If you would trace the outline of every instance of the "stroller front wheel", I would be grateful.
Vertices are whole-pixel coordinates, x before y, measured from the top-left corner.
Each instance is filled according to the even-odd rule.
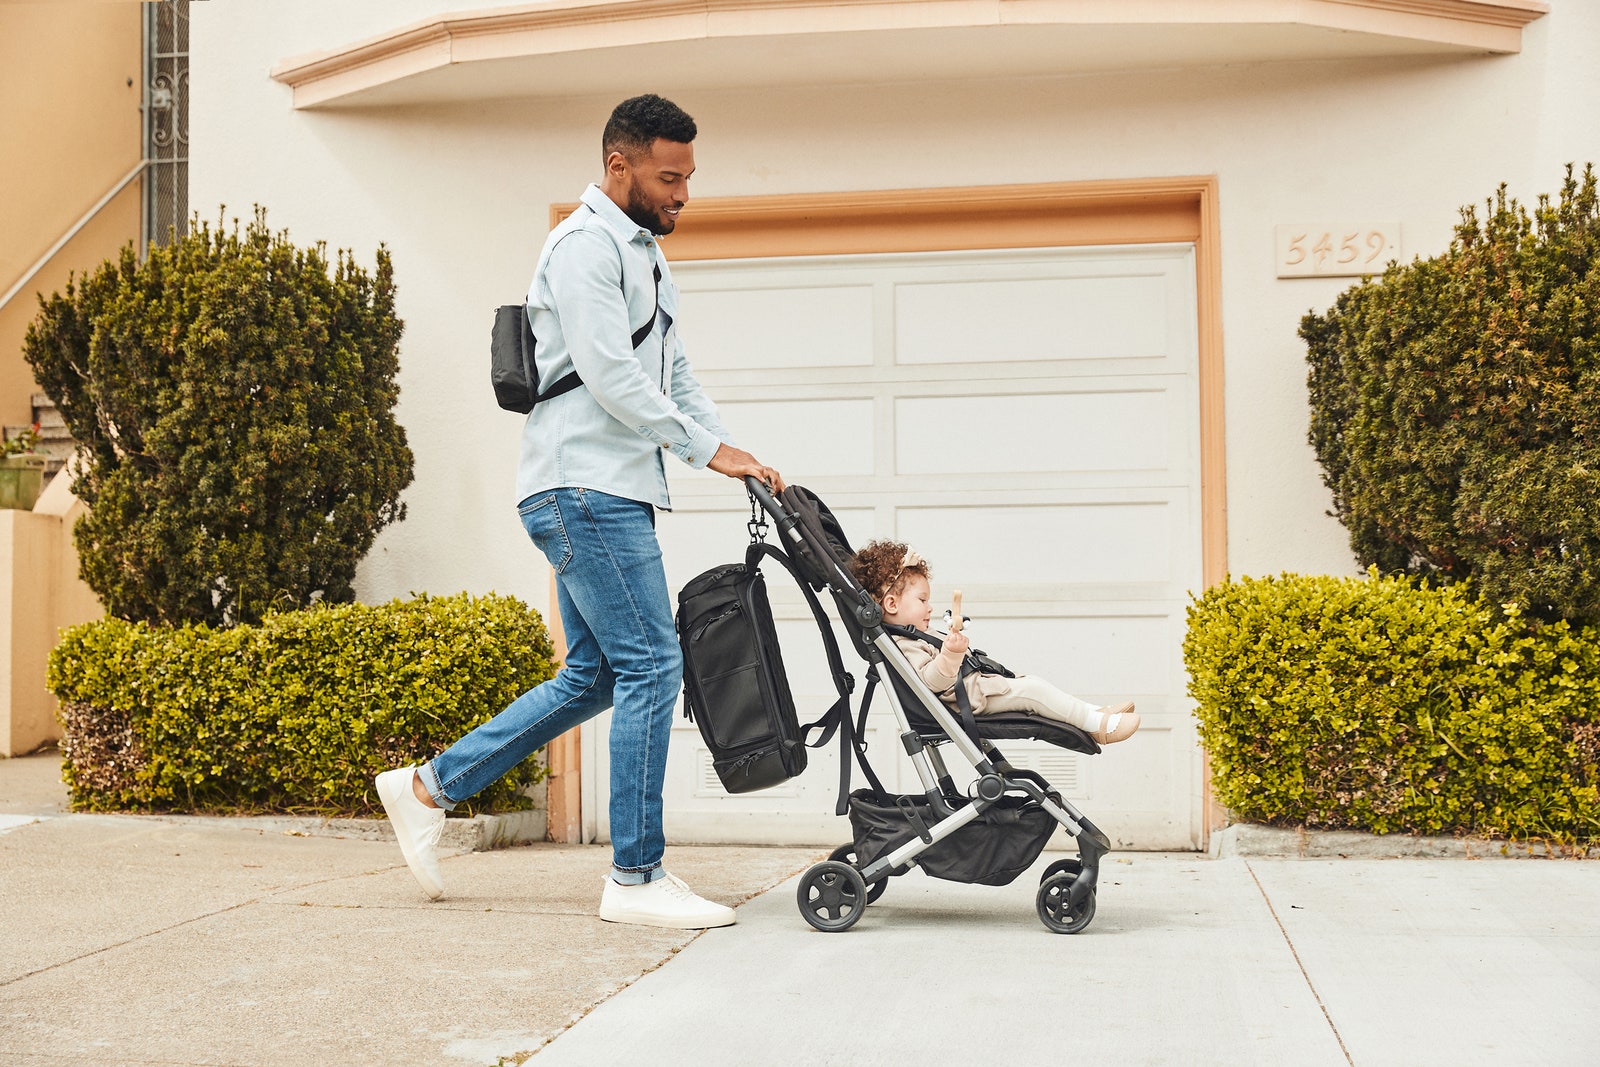
[[[1064,870],[1051,876],[1040,886],[1036,898],[1036,907],[1039,918],[1048,929],[1055,933],[1074,934],[1080,932],[1092,922],[1096,906],[1096,893],[1092,890],[1075,906],[1070,905],[1070,892],[1078,874]]]
[[[797,901],[801,914],[810,925],[822,932],[841,932],[847,930],[859,919],[867,904],[867,888],[858,871],[846,862],[827,860],[814,865],[802,876],[797,892]]]
[[[1074,880],[1082,872],[1083,866],[1081,860],[1068,858],[1056,861],[1050,864],[1041,875],[1040,881],[1041,885],[1057,874],[1064,872],[1069,873]]]
[[[844,862],[859,870],[854,843],[849,843],[838,847],[829,854],[828,860]],[[888,885],[888,877],[886,876],[868,886],[866,902],[869,905],[875,902],[882,896]]]

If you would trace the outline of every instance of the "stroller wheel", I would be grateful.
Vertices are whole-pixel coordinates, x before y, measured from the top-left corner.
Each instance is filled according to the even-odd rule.
[[[1094,917],[1096,896],[1093,890],[1075,908],[1069,905],[1070,890],[1077,877],[1074,873],[1063,871],[1052,876],[1041,885],[1036,896],[1036,907],[1039,917],[1047,928],[1056,933],[1073,934],[1080,932],[1088,926]]]
[[[1049,864],[1041,875],[1040,881],[1041,885],[1055,875],[1064,872],[1070,874],[1074,879],[1081,873],[1083,866],[1079,859],[1062,859]]]
[[[831,861],[843,862],[859,869],[854,844],[848,843],[833,850],[827,858]],[[888,885],[888,877],[886,876],[868,886],[866,902],[869,905],[877,901],[882,896]]]
[[[842,932],[854,925],[866,907],[867,890],[864,881],[854,867],[844,862],[829,860],[814,865],[802,876],[797,893],[797,902],[802,915],[810,925],[823,932]]]

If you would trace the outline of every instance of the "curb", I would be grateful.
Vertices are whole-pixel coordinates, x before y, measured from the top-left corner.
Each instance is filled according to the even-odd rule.
[[[1503,839],[1407,835],[1403,834],[1379,835],[1353,831],[1312,831],[1236,823],[1211,835],[1209,854],[1214,859],[1238,858],[1361,859],[1600,859],[1600,847],[1583,848],[1542,841],[1512,841]]]
[[[210,816],[186,815],[83,814],[22,816],[32,822],[55,818],[161,822],[169,824],[229,828],[295,836],[395,842],[395,838],[388,819],[330,818],[282,816]],[[468,818],[447,818],[440,839],[440,849],[451,852],[479,852],[542,842],[546,839],[548,824],[547,813],[539,809],[495,815],[482,814]]]

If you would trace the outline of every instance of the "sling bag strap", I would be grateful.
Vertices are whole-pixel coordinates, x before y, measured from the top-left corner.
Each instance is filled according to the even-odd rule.
[[[650,336],[659,317],[659,288],[661,277],[660,263],[655,263],[653,271],[654,293],[654,308],[648,321],[631,334],[631,343],[635,350]],[[584,384],[575,369],[560,378],[545,392],[536,396],[535,405],[570,391]],[[527,323],[526,308],[524,308],[525,333],[524,340],[524,357],[528,364],[534,363],[535,342],[531,330],[531,324]],[[524,367],[527,380],[536,384],[538,380],[536,366],[529,365]]]

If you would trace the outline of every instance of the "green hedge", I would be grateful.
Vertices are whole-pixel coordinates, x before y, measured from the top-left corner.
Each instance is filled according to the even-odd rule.
[[[370,605],[350,604],[268,615],[260,624],[215,631],[203,625],[167,628],[109,618],[70,629],[50,657],[49,686],[62,703],[64,773],[76,809],[88,810],[283,811],[360,815],[380,811],[370,780],[377,771],[430,757],[554,672],[551,643],[542,619],[514,597],[463,595]],[[463,809],[512,811],[530,804],[521,792],[542,778],[540,763],[531,758]]]
[[[1389,267],[1381,277],[1346,290],[1325,314],[1308,314],[1300,324],[1309,362],[1310,438],[1357,560],[1386,572],[1425,576],[1438,582],[1468,581],[1492,604],[1514,601],[1531,615],[1585,625],[1600,623],[1600,525],[1593,516],[1600,485],[1600,189],[1590,167],[1579,178],[1570,166],[1557,202],[1543,196],[1531,215],[1501,187],[1482,216],[1469,205],[1446,253]]]
[[[1366,579],[1297,576],[1227,581],[1191,603],[1184,650],[1202,738],[1210,755],[1215,794],[1238,818],[1281,825],[1391,832],[1460,833],[1580,840],[1600,839],[1600,629],[1576,629],[1563,622],[1532,629],[1512,606],[1503,613],[1473,598],[1464,587],[1426,588],[1405,577]]]
[[[168,625],[254,623],[268,613],[354,599],[355,570],[381,530],[405,517],[400,495],[413,478],[413,457],[397,419],[400,323],[390,254],[380,245],[371,275],[345,250],[329,258],[325,246],[297,247],[284,232],[272,233],[260,207],[243,229],[194,221],[186,234],[139,250],[133,245],[45,300],[24,338],[23,352],[41,389],[53,399],[78,446],[74,492],[90,510],[73,527],[82,578],[113,616]]]

